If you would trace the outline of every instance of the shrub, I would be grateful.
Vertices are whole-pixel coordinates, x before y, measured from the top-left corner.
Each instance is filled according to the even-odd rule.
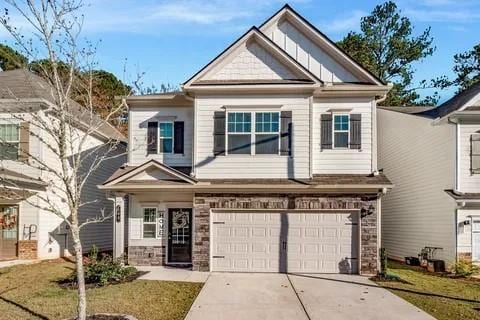
[[[476,265],[471,261],[464,259],[459,259],[453,266],[453,270],[457,276],[465,277],[469,277],[480,272],[480,267]]]
[[[118,283],[127,280],[128,278],[137,274],[137,269],[130,266],[124,266],[122,263],[122,259],[114,259],[112,256],[104,254],[99,259],[98,253],[98,249],[93,245],[88,257],[84,258],[85,280],[87,284],[96,284],[102,286],[112,283]],[[72,280],[75,282],[77,281],[75,272],[72,276]]]

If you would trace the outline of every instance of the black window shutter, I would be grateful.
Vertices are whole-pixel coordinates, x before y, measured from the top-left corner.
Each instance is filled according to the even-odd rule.
[[[350,114],[350,149],[361,149],[361,114]]]
[[[280,155],[284,155],[291,156],[292,152],[292,111],[282,111],[280,116],[281,120],[280,135]]]
[[[213,151],[215,156],[220,155],[225,155],[225,120],[226,122],[225,115],[225,111],[217,111],[215,112],[214,113],[214,149]]]
[[[322,114],[321,117],[321,149],[332,149],[332,119],[332,115],[330,114]]]
[[[158,123],[156,122],[148,122],[147,131],[147,154],[155,154],[157,153],[158,131]]]
[[[184,122],[182,121],[178,121],[174,122],[174,153],[177,154],[183,154],[184,152]]]

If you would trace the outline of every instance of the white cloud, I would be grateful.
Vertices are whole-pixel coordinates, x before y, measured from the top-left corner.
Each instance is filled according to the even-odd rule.
[[[324,27],[322,29],[328,32],[336,33],[345,32],[358,29],[360,25],[360,21],[362,17],[363,17],[369,14],[364,11],[359,10],[355,10],[348,15],[339,17],[329,22],[320,24]]]

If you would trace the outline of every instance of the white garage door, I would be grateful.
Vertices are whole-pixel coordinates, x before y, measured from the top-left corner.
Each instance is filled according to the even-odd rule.
[[[325,273],[357,273],[358,257],[358,213],[352,213],[286,212],[282,213],[260,212],[212,212],[212,254],[212,271],[247,272],[282,272]]]

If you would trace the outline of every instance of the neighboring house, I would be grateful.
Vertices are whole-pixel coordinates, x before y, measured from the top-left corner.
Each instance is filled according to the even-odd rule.
[[[100,187],[116,193],[118,218],[115,225],[115,253],[120,256],[126,246],[129,263],[139,265],[192,265],[193,270],[247,272],[316,272],[373,274],[377,272],[379,240],[380,198],[392,185],[385,176],[377,172],[376,155],[376,100],[384,96],[390,88],[355,62],[322,33],[287,5],[276,13],[258,28],[253,27],[187,81],[180,92],[129,97],[126,101],[129,107],[129,144],[128,163]],[[126,231],[122,217],[125,211],[128,218]]]
[[[49,111],[54,100],[51,94],[52,89],[46,81],[26,70],[0,72],[0,146],[0,180],[2,184],[0,191],[0,259],[12,259],[55,258],[69,254],[73,243],[67,227],[62,219],[40,207],[39,198],[49,198],[53,201],[59,201],[43,181],[48,179],[49,173],[34,167],[35,161],[41,161],[54,168],[60,162],[48,146],[51,137],[35,123],[40,115],[45,122],[54,118]],[[103,163],[90,177],[83,191],[82,200],[91,203],[82,207],[79,214],[80,220],[91,219],[101,215],[101,209],[113,210],[113,204],[97,186],[112,174],[126,159],[126,155],[121,156],[122,148],[125,155],[125,146],[123,141],[123,146],[117,150],[119,156]],[[94,244],[101,250],[112,250],[112,235],[111,220],[101,223],[88,225],[81,232],[83,248],[86,253]],[[97,133],[90,135],[85,145],[85,151],[99,153],[109,150],[106,141],[126,139],[117,130],[105,122]],[[82,130],[81,114],[76,114],[75,124],[79,123],[77,130]],[[22,115],[27,108],[29,113]]]
[[[417,256],[424,247],[438,247],[435,256],[452,264],[458,257],[480,262],[480,86],[479,82],[436,108],[408,107],[382,107],[378,112],[379,165],[396,186],[382,201],[382,244],[392,258],[401,259],[407,256]]]

